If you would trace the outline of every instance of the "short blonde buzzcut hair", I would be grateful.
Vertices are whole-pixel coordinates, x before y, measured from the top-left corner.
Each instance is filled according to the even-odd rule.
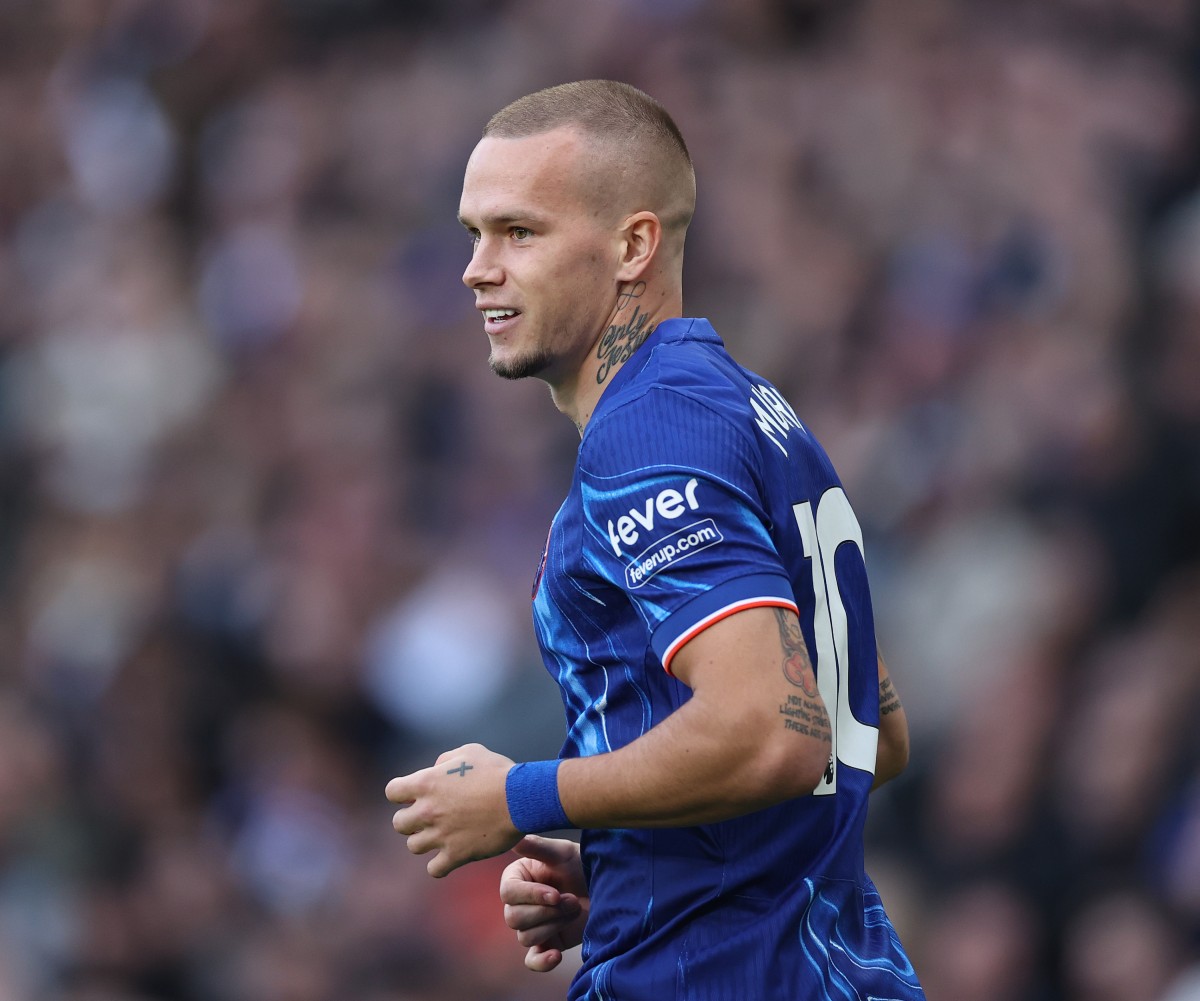
[[[662,207],[670,213],[663,223],[684,230],[690,222],[695,206],[695,182],[691,157],[684,139],[674,120],[660,103],[636,87],[619,81],[597,79],[571,82],[549,87],[519,98],[493,115],[483,130],[483,138],[520,139],[566,127],[575,128],[591,140],[632,155],[644,169],[653,173],[660,180]]]
[[[516,100],[492,116],[483,132],[484,137],[523,138],[566,126],[574,126],[591,135],[612,139],[649,139],[670,149],[691,168],[691,158],[682,134],[669,114],[656,100],[632,85],[612,80],[585,80],[561,84],[540,90]]]

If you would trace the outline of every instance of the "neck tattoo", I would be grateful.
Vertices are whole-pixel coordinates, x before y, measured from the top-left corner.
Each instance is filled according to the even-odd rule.
[[[613,369],[629,359],[655,328],[649,324],[650,316],[642,311],[635,301],[645,292],[646,284],[640,281],[619,295],[615,320],[621,320],[623,314],[632,303],[633,311],[620,322],[616,322],[609,326],[601,338],[597,348],[597,357],[600,363],[596,376],[597,384],[604,384]]]

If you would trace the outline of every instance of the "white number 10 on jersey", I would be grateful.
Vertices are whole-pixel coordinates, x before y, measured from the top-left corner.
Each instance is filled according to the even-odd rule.
[[[837,774],[840,763],[874,774],[879,729],[855,719],[849,703],[849,642],[847,616],[836,577],[835,554],[842,544],[853,544],[863,553],[862,532],[844,491],[836,486],[827,491],[819,500],[815,513],[811,501],[793,505],[793,511],[803,540],[804,554],[810,561],[815,599],[814,624],[817,686],[830,717],[832,734],[831,765],[814,791],[813,795],[828,795],[837,792]]]

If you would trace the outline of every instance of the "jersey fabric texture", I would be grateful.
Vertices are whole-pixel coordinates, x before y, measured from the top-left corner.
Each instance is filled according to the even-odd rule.
[[[533,598],[535,627],[547,668],[560,686],[568,723],[562,758],[605,753],[635,740],[683,704],[691,692],[670,675],[671,659],[688,639],[728,614],[759,605],[797,610],[834,732],[834,759],[814,794],[724,822],[677,829],[584,830],[580,846],[592,901],[579,970],[569,991],[570,1001],[791,1001],[795,999],[923,999],[922,990],[863,865],[863,833],[878,731],[878,681],[874,628],[860,533],[828,457],[773,386],[735,363],[708,321],[677,318],[660,324],[607,386],[585,431],[569,495],[553,520]],[[781,726],[794,717],[795,707],[780,706]]]

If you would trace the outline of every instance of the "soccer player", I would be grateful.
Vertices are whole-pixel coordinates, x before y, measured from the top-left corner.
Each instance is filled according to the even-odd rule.
[[[540,377],[582,436],[571,491],[553,521],[535,588],[532,614],[546,666],[560,686],[568,723],[560,759],[519,764],[476,743],[445,752],[433,766],[389,782],[396,829],[437,878],[466,863],[517,848],[500,884],[504,913],[534,971],[554,968],[566,949],[582,944],[582,962],[570,989],[570,999],[757,1001],[777,999],[919,999],[925,997],[864,866],[863,831],[869,790],[905,767],[908,725],[876,646],[860,528],[830,461],[781,394],[767,380],[736,365],[708,321],[683,318],[682,267],[685,233],[695,205],[695,179],[684,139],[660,104],[627,84],[584,80],[522,97],[492,117],[466,168],[460,211],[473,251],[463,278],[481,310],[493,371],[506,378]],[[536,833],[581,828],[580,843]]]

